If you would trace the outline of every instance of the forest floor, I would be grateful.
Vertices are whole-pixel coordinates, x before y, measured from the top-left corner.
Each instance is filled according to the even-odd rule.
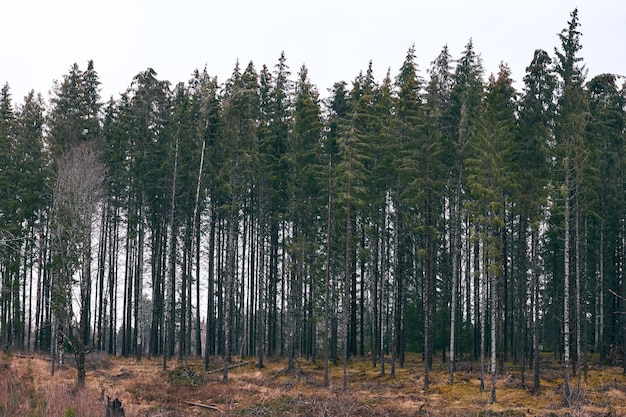
[[[348,389],[343,391],[342,365],[330,366],[330,387],[323,386],[323,362],[319,359],[316,365],[304,360],[296,362],[297,371],[286,372],[287,360],[268,360],[262,370],[257,369],[253,358],[230,370],[228,383],[222,384],[221,359],[215,358],[212,364],[216,371],[206,374],[201,359],[190,359],[186,367],[175,361],[168,362],[168,370],[164,371],[160,360],[111,358],[102,354],[90,354],[86,388],[78,390],[75,386],[76,371],[69,365],[62,366],[51,376],[51,363],[45,356],[5,355],[0,360],[0,416],[104,417],[107,398],[121,400],[126,417],[259,416],[430,416],[436,417],[485,416],[519,417],[534,416],[626,416],[626,378],[621,367],[589,365],[586,383],[582,381],[578,390],[576,375],[572,379],[572,395],[569,405],[565,403],[563,393],[563,370],[551,356],[542,357],[541,394],[532,396],[532,370],[526,371],[526,385],[521,382],[520,368],[507,363],[497,382],[497,402],[489,405],[491,378],[486,374],[486,390],[481,392],[479,363],[459,362],[454,384],[450,384],[447,363],[436,362],[430,375],[431,384],[427,392],[423,391],[423,365],[419,355],[408,355],[404,368],[396,368],[396,378],[389,377],[390,364],[386,363],[386,374],[381,376],[380,367],[372,368],[370,358],[353,357],[348,368]]]

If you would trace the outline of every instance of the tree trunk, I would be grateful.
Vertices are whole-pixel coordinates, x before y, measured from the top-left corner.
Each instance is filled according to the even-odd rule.
[[[178,229],[177,225],[176,206],[179,147],[179,140],[177,135],[175,145],[174,166],[172,176],[172,183],[170,209],[170,217],[169,221],[170,229],[169,260],[169,284],[167,290],[169,305],[169,310],[165,321],[166,327],[164,331],[165,336],[163,346],[163,369],[167,369],[167,361],[174,353],[175,339],[175,334],[176,284],[177,252]]]
[[[228,382],[228,371],[230,362],[231,348],[231,327],[232,319],[233,293],[233,287],[235,276],[235,257],[236,251],[235,240],[235,224],[237,217],[235,213],[231,213],[229,217],[227,226],[226,263],[226,268],[224,280],[225,288],[225,297],[226,301],[224,310],[223,325],[224,338],[223,365],[223,383]]]
[[[330,345],[330,339],[329,335],[330,331],[330,310],[331,306],[330,291],[330,278],[331,236],[332,192],[332,160],[329,160],[328,198],[327,205],[326,243],[325,274],[324,312],[324,385],[329,386],[329,367]]]
[[[458,218],[459,214],[457,211],[457,203],[455,200],[454,209],[454,213],[451,219],[451,240],[450,244],[452,253],[451,260],[451,272],[452,276],[451,291],[450,323],[449,360],[449,380],[450,384],[454,384],[455,363],[456,359],[455,354],[456,349],[455,345],[456,327],[457,297],[458,277],[460,272],[457,260],[460,258],[460,236],[456,234],[461,230],[455,225],[460,222]],[[430,232],[427,233],[427,241],[429,240]],[[431,248],[428,245],[428,253]],[[426,226],[430,229],[430,224]],[[427,210],[427,216],[430,216]]]
[[[214,342],[214,332],[215,325],[214,321],[215,313],[214,296],[215,298],[214,289],[215,281],[214,277],[215,267],[215,259],[216,255],[215,250],[216,218],[215,220],[216,213],[211,203],[210,210],[209,239],[209,245],[208,252],[209,261],[207,279],[207,285],[208,289],[207,293],[207,319],[206,317],[204,364],[205,371],[209,371],[210,360],[210,356],[213,352]]]
[[[533,338],[534,366],[533,364],[534,373],[533,394],[538,395],[540,391],[540,342],[539,338],[540,326],[539,286],[539,275],[538,242],[539,240],[537,227],[533,227],[532,234],[532,256],[533,292]]]
[[[487,272],[485,266],[484,248],[482,248],[481,258],[483,266],[481,269],[480,278],[480,283],[481,291],[479,300],[480,306],[480,390],[481,392],[485,391],[485,346],[486,324],[487,296],[488,292],[487,277]]]
[[[196,353],[197,358],[202,356],[202,348],[200,318],[200,268],[201,264],[200,260],[201,248],[201,242],[200,219],[201,215],[199,207],[200,201],[200,193],[202,181],[206,144],[206,140],[202,140],[202,145],[200,161],[198,171],[198,176],[195,196],[193,218],[193,229],[192,240],[193,238],[195,243],[196,277],[196,306],[195,329]]]
[[[491,376],[491,384],[492,382],[491,390],[490,403],[496,403],[496,383],[497,369],[498,333],[498,313],[499,309],[498,305],[499,303],[498,290],[498,281],[500,277],[501,263],[498,267],[498,273],[490,273],[490,290],[489,292],[491,296],[491,370],[490,368]]]
[[[344,338],[343,371],[343,388],[345,392],[347,389],[347,367],[349,356],[349,342],[350,338],[349,331],[349,318],[350,298],[351,258],[351,243],[352,235],[351,212],[351,202],[349,196],[346,207],[346,236],[345,259],[345,273],[343,309],[343,331],[345,339]],[[348,193],[350,193],[351,184],[348,184]]]
[[[563,329],[564,331],[563,337],[564,347],[564,395],[566,403],[569,404],[570,400],[570,314],[569,307],[570,297],[569,293],[570,243],[570,193],[569,166],[567,156],[565,159],[565,180],[563,188],[564,206],[564,285],[563,305],[564,311]]]

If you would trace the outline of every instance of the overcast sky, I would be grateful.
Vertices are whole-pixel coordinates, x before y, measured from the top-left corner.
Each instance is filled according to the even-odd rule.
[[[552,55],[559,42],[557,35],[566,25],[574,8],[578,6],[582,35],[582,56],[591,76],[606,72],[626,75],[626,0],[428,0],[314,0],[0,0],[2,43],[0,65],[0,84],[9,83],[14,103],[21,103],[24,95],[32,89],[43,94],[46,100],[54,79],[61,79],[75,61],[84,70],[89,59],[93,59],[102,84],[102,98],[116,97],[129,86],[133,76],[149,67],[156,69],[159,78],[175,83],[189,80],[194,69],[204,67],[221,82],[229,77],[238,58],[243,68],[252,60],[258,71],[265,63],[272,71],[283,50],[294,79],[303,63],[307,66],[311,80],[323,95],[337,81],[352,81],[372,60],[375,78],[381,81],[389,67],[394,78],[409,47],[415,45],[417,60],[422,76],[446,43],[454,58],[458,58],[471,37],[476,50],[482,57],[486,75],[497,71],[501,60],[509,64],[514,79],[520,82],[536,48],[544,49]]]

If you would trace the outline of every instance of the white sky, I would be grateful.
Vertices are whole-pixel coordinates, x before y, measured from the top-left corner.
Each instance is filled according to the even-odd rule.
[[[626,1],[619,0],[384,0],[109,0],[0,0],[2,41],[0,65],[0,84],[9,83],[15,104],[19,103],[31,88],[47,97],[54,79],[61,79],[75,61],[84,70],[88,60],[93,59],[102,84],[102,96],[104,100],[125,90],[135,75],[149,67],[155,68],[159,78],[172,82],[188,81],[194,69],[204,67],[222,83],[229,77],[238,58],[243,69],[252,59],[258,72],[264,63],[272,70],[284,50],[294,80],[302,64],[307,65],[310,79],[324,96],[335,81],[352,81],[372,60],[375,78],[381,81],[389,67],[394,78],[409,48],[414,43],[422,76],[446,43],[454,58],[458,58],[471,37],[476,50],[482,56],[486,74],[497,71],[501,60],[511,65],[513,79],[520,82],[536,48],[546,49],[551,55],[559,43],[557,35],[566,25],[571,11],[578,6],[582,35],[582,56],[591,76],[606,72],[626,75]]]

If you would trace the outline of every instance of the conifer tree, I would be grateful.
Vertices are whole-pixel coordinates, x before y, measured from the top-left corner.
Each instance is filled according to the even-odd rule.
[[[517,189],[514,195],[514,204],[519,212],[522,233],[530,229],[532,246],[529,251],[524,233],[520,238],[520,250],[523,254],[519,261],[523,265],[532,265],[530,280],[526,276],[527,267],[521,266],[520,269],[524,274],[518,278],[524,282],[531,282],[532,329],[533,363],[534,375],[533,390],[535,394],[539,394],[540,374],[539,352],[540,336],[540,308],[539,263],[537,246],[539,245],[539,230],[544,220],[543,210],[547,203],[546,189],[549,178],[548,166],[549,144],[553,141],[554,93],[556,82],[552,67],[552,60],[544,50],[536,50],[532,61],[526,70],[523,95],[520,100],[518,127],[512,160],[514,164],[514,172]],[[529,256],[528,262],[525,256]]]
[[[572,13],[568,26],[559,33],[561,49],[556,49],[556,70],[560,78],[556,125],[555,131],[559,157],[560,189],[563,206],[563,259],[563,318],[564,368],[565,372],[564,395],[566,403],[570,401],[571,349],[571,340],[572,324],[578,324],[581,317],[576,317],[572,323],[571,308],[571,272],[575,273],[575,285],[578,290],[580,273],[579,252],[580,235],[579,234],[580,214],[578,202],[582,191],[581,175],[586,155],[583,141],[586,121],[587,105],[583,87],[585,75],[584,66],[580,65],[582,59],[577,55],[582,48],[580,41],[581,34],[579,30],[578,11],[576,8]],[[570,266],[572,236],[574,240],[575,264]],[[574,298],[575,311],[579,311],[579,298],[577,293]],[[577,343],[577,349],[581,346]]]
[[[296,290],[300,295],[309,294],[303,301],[293,300],[297,303],[303,303],[300,307],[301,315],[296,317],[301,324],[296,323],[296,329],[300,328],[304,331],[300,338],[306,345],[299,348],[305,351],[307,356],[312,355],[314,360],[316,353],[317,322],[316,315],[317,295],[319,291],[320,276],[315,271],[314,265],[319,264],[316,254],[320,242],[317,233],[319,225],[314,220],[322,217],[321,188],[323,177],[321,169],[320,152],[322,129],[322,122],[319,95],[316,89],[309,81],[307,68],[303,65],[300,69],[295,89],[292,136],[290,142],[290,157],[291,185],[290,190],[293,196],[290,209],[293,225],[293,257],[296,268],[295,274],[297,286]]]
[[[20,223],[16,216],[18,208],[14,197],[18,190],[15,185],[14,179],[17,173],[15,169],[16,149],[16,119],[11,98],[10,89],[8,83],[3,86],[0,95],[0,155],[2,159],[0,167],[0,237],[2,244],[0,248],[0,263],[4,271],[0,283],[0,344],[6,348],[10,348],[21,329],[19,310],[20,306],[19,293],[19,275],[15,265],[19,265],[18,240],[21,236]]]
[[[326,213],[325,243],[324,314],[324,385],[329,386],[329,362],[332,357],[335,362],[336,354],[336,326],[337,299],[334,292],[336,271],[340,269],[336,263],[336,248],[340,247],[337,241],[338,231],[335,227],[336,223],[336,204],[338,189],[338,185],[336,181],[337,173],[337,166],[339,162],[339,139],[342,132],[343,121],[347,116],[349,108],[348,103],[348,95],[345,82],[339,82],[334,84],[328,104],[329,116],[327,120],[327,132],[324,138],[322,150],[326,166],[325,175]]]
[[[236,285],[238,281],[237,263],[238,261],[239,223],[245,197],[252,184],[252,179],[259,160],[257,125],[259,105],[259,90],[258,77],[251,61],[241,76],[236,69],[229,83],[227,94],[224,98],[222,131],[224,143],[224,162],[220,170],[221,182],[225,185],[226,199],[221,209],[224,213],[226,225],[224,270],[223,271],[224,298],[225,302],[223,318],[223,358],[224,362],[223,375],[223,382],[228,381],[228,368],[231,358],[232,344],[235,336],[232,332],[234,324]]]
[[[624,92],[619,90],[617,84],[617,76],[613,74],[600,74],[587,82],[587,91],[589,98],[589,121],[586,134],[590,149],[591,157],[597,169],[597,179],[593,185],[598,191],[595,211],[598,215],[596,222],[593,222],[595,216],[591,218],[593,234],[588,240],[597,244],[597,262],[594,300],[588,300],[595,305],[594,312],[595,318],[593,344],[594,351],[599,353],[600,364],[605,362],[607,353],[605,345],[607,338],[617,339],[618,335],[612,333],[613,326],[608,326],[605,334],[605,327],[616,320],[609,317],[617,315],[615,308],[620,308],[614,303],[609,303],[605,298],[607,287],[618,288],[619,266],[610,260],[612,257],[611,253],[619,253],[624,250],[619,237],[623,235],[622,220],[624,216],[624,195],[622,191],[625,183],[624,174],[624,128],[626,121],[624,107],[626,100]]]
[[[491,364],[490,368],[492,383],[490,403],[496,402],[496,385],[498,337],[501,309],[502,301],[498,299],[501,291],[504,256],[502,244],[502,235],[505,225],[505,201],[510,191],[509,159],[515,130],[515,92],[507,65],[501,65],[497,78],[490,77],[484,102],[484,108],[476,124],[476,129],[470,143],[470,153],[466,163],[468,172],[467,182],[472,199],[467,202],[467,206],[477,228],[479,238],[485,254],[486,263],[484,272],[489,279],[489,288],[491,336]]]
[[[33,319],[33,307],[32,302],[40,291],[32,280],[33,275],[37,273],[38,282],[41,275],[41,265],[36,272],[33,260],[41,256],[44,249],[40,243],[45,232],[45,215],[49,206],[48,178],[50,178],[49,166],[50,162],[44,146],[44,103],[41,95],[35,95],[34,91],[30,91],[16,112],[15,151],[14,167],[20,174],[14,178],[17,188],[15,201],[19,202],[16,212],[27,238],[23,242],[23,255],[31,260],[28,264],[30,280],[26,294],[26,281],[23,280],[22,290],[24,297],[28,299],[28,318],[23,325],[29,324],[24,330],[26,350],[30,350],[33,331],[37,333],[40,315],[36,313]],[[37,334],[35,334],[35,344],[37,347]],[[24,318],[27,311],[22,311]]]
[[[426,97],[424,121],[424,140],[420,147],[422,158],[427,157],[420,165],[426,168],[422,174],[425,182],[424,193],[420,194],[425,204],[423,229],[427,238],[424,243],[425,264],[424,269],[425,282],[430,281],[429,287],[432,287],[434,282],[432,278],[437,273],[436,268],[438,256],[437,249],[437,236],[440,232],[441,217],[443,206],[437,203],[441,198],[445,185],[442,181],[445,172],[443,143],[450,141],[451,134],[449,120],[450,101],[453,78],[451,67],[452,63],[452,58],[446,45],[432,63],[429,70],[430,80],[426,88]],[[454,383],[454,377],[456,357],[457,310],[458,300],[457,292],[459,275],[453,270],[451,284],[450,327],[449,363],[450,373],[450,382]],[[451,243],[457,246],[460,242],[456,240]],[[433,314],[429,311],[431,323]],[[452,266],[459,266],[455,261]]]
[[[473,41],[470,39],[456,65],[452,79],[452,85],[450,91],[450,103],[443,111],[444,126],[442,140],[442,158],[447,168],[445,191],[445,198],[448,203],[448,225],[447,229],[449,245],[447,256],[449,260],[441,266],[448,269],[451,275],[457,275],[449,282],[458,282],[461,269],[462,249],[461,241],[464,231],[462,227],[462,220],[465,216],[463,199],[466,194],[466,180],[465,163],[467,156],[468,142],[474,133],[476,119],[481,107],[481,102],[483,95],[483,70],[481,58],[474,49]],[[478,335],[482,317],[479,308],[474,308],[474,314],[473,321],[475,329],[473,341],[475,357],[482,338]],[[479,275],[475,274],[473,286],[475,299],[479,297],[478,289],[480,288]]]
[[[54,349],[58,334],[71,343],[77,362],[79,386],[84,384],[84,365],[85,355],[92,345],[90,338],[92,279],[91,275],[93,216],[99,205],[101,196],[99,192],[104,171],[97,151],[98,141],[101,135],[100,102],[98,76],[91,60],[85,73],[75,63],[61,83],[56,84],[52,101],[53,107],[50,113],[50,149],[56,161],[62,162],[55,173],[57,180],[53,205],[56,210],[54,214],[52,240],[50,244],[54,248],[52,256],[55,262],[52,297],[53,326],[52,339]],[[74,282],[74,274],[78,274],[79,305],[78,329],[72,329],[72,303],[71,292]],[[93,171],[88,174],[84,171],[89,164],[93,164]],[[87,196],[89,187],[93,188],[92,196]],[[56,352],[52,351],[53,370]]]
[[[410,231],[417,225],[424,226],[424,247],[433,242],[431,238],[432,226],[427,211],[429,189],[428,184],[428,159],[431,155],[426,144],[427,140],[423,127],[423,100],[422,95],[423,81],[418,73],[414,46],[410,46],[396,80],[397,97],[394,103],[394,116],[392,120],[394,142],[390,144],[394,157],[391,163],[392,176],[389,186],[394,206],[396,237],[396,261],[394,275],[395,280],[394,357],[398,352],[403,359],[405,290],[409,285],[409,279],[413,273],[410,262],[412,249]],[[434,291],[434,276],[429,274],[430,270],[426,267],[423,282],[422,298],[424,303],[425,338],[430,332]],[[431,265],[433,253],[426,252],[425,265]]]

